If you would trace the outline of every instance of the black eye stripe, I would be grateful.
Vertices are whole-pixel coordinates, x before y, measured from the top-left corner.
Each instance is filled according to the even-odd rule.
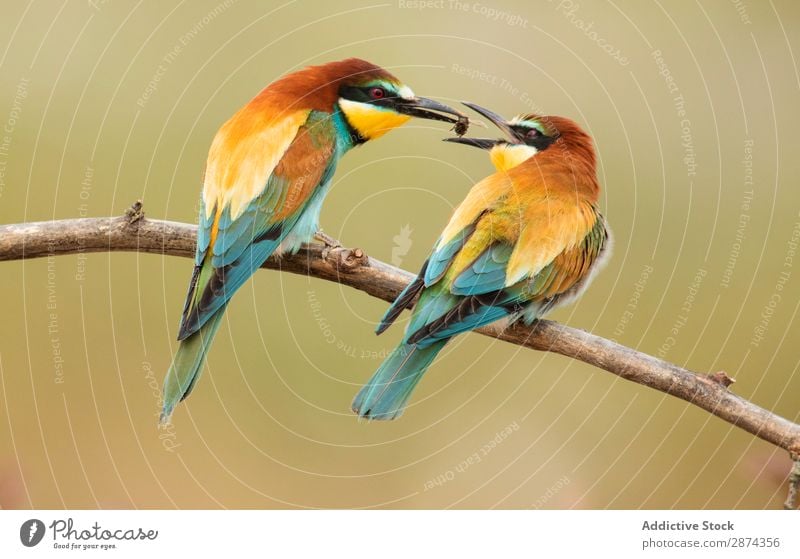
[[[379,102],[389,100],[395,100],[399,99],[398,94],[390,90],[385,87],[379,86],[369,86],[367,87],[361,88],[365,95],[370,101],[375,102]],[[381,97],[376,97],[372,94],[374,90],[379,90],[383,92]]]
[[[522,137],[526,137],[531,138],[541,135],[541,133],[538,129],[526,126],[520,125],[516,125],[512,127],[515,132]]]
[[[512,125],[512,129],[520,142],[533,147],[540,151],[546,148],[554,142],[557,136],[551,137],[545,134],[536,128],[522,125]]]
[[[396,102],[400,101],[398,94],[392,90],[380,85],[373,85],[345,85],[340,88],[339,94],[342,98],[358,102],[389,106]],[[372,94],[377,90],[383,91],[382,96],[376,96]]]

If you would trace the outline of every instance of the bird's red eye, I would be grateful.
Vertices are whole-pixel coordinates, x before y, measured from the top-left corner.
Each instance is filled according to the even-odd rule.
[[[530,129],[526,134],[526,138],[527,138],[531,139],[536,137],[539,135],[539,131],[535,129]]]
[[[379,87],[374,87],[370,88],[369,93],[370,97],[374,99],[382,99],[386,96],[386,92],[383,88]]]

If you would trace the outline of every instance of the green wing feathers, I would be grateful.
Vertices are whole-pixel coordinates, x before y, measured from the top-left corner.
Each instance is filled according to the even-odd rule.
[[[210,345],[219,327],[225,309],[223,306],[193,335],[180,342],[179,348],[167,373],[163,388],[163,406],[160,418],[160,424],[168,423],[176,405],[190,394],[202,372]]]

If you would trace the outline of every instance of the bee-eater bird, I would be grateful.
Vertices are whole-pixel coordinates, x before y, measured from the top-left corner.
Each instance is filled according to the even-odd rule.
[[[368,62],[354,58],[303,69],[285,76],[270,84],[222,126],[213,140],[207,160],[201,204],[195,262],[178,335],[180,345],[164,382],[161,422],[167,423],[177,403],[188,396],[201,374],[209,348],[231,296],[271,255],[297,251],[301,244],[322,236],[318,222],[321,208],[339,159],[350,149],[378,137],[416,117],[463,124],[464,114],[432,100],[417,96],[388,71]]]
[[[574,122],[563,117],[527,115],[508,121],[487,109],[464,103],[499,127],[509,137],[502,140],[455,137],[446,140],[490,150],[490,159],[498,171],[475,184],[463,202],[457,208],[418,275],[397,298],[380,322],[376,333],[383,333],[414,300],[418,298],[402,341],[353,400],[353,410],[363,418],[381,420],[395,419],[402,413],[415,386],[434,359],[452,337],[499,320],[532,322],[559,304],[574,298],[587,286],[599,263],[608,255],[609,231],[597,207],[600,189],[596,176],[596,158],[591,138]]]

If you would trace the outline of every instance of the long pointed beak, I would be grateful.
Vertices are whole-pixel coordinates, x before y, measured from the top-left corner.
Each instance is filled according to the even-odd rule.
[[[518,140],[516,134],[507,121],[501,116],[485,108],[470,102],[461,102],[466,106],[470,108],[484,117],[506,133],[513,142],[517,144]]]
[[[496,145],[505,142],[505,140],[488,139],[482,138],[458,137],[449,137],[443,139],[443,141],[462,144],[488,150],[492,148]]]
[[[400,113],[415,117],[452,123],[468,121],[468,117],[462,113],[448,106],[428,98],[420,97],[416,97],[412,99],[397,99],[392,108],[396,111]],[[444,115],[453,115],[455,118]]]

